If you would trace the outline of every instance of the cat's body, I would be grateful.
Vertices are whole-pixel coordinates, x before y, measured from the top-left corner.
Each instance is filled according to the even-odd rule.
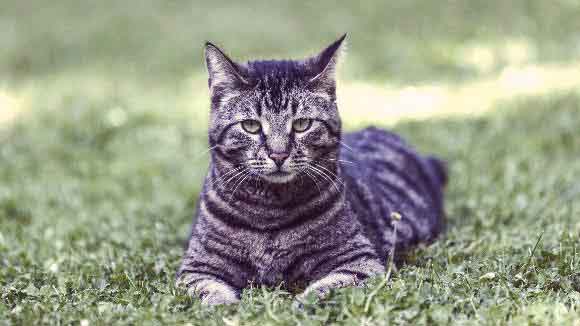
[[[298,300],[311,293],[321,296],[333,288],[357,284],[368,277],[384,272],[387,255],[394,247],[404,249],[421,242],[432,241],[441,230],[443,223],[442,193],[445,180],[445,170],[438,160],[419,156],[394,134],[374,128],[342,136],[335,100],[334,68],[341,39],[314,58],[304,61],[280,61],[252,62],[245,66],[235,64],[210,43],[206,49],[212,97],[212,119],[209,136],[210,145],[216,148],[198,205],[197,217],[178,276],[178,281],[208,304],[232,303],[238,301],[241,290],[251,283],[275,286],[281,284],[290,288],[306,286]],[[402,217],[397,223],[397,236],[393,234],[392,213]]]
[[[430,243],[444,228],[443,189],[447,181],[446,165],[435,157],[423,157],[415,151],[397,135],[374,127],[370,127],[362,131],[346,134],[344,141],[347,147],[341,151],[341,157],[349,163],[344,166],[342,176],[348,186],[346,190],[346,198],[364,229],[366,236],[372,241],[379,256],[384,261],[396,241],[397,250],[402,251],[421,242]],[[399,214],[401,218],[397,223],[397,236],[393,238],[392,213]]]

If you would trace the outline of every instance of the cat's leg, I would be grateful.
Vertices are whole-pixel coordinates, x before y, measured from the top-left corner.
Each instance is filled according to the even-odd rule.
[[[364,256],[360,258],[341,265],[335,268],[329,273],[309,285],[301,294],[297,295],[294,301],[294,307],[301,307],[302,305],[309,296],[313,296],[317,299],[321,299],[328,295],[332,289],[362,285],[367,278],[386,272],[385,268],[380,262],[378,258],[371,256]]]
[[[240,302],[240,291],[227,283],[211,275],[200,273],[184,273],[177,279],[176,286],[181,287],[185,287],[190,295],[201,299],[202,304],[211,305],[232,304]]]
[[[211,246],[202,242],[202,237],[196,236],[192,236],[190,240],[189,245],[177,274],[176,286],[185,287],[189,295],[200,298],[202,303],[209,305],[230,304],[239,302],[241,290],[246,283],[246,274],[243,268],[228,255],[221,251],[211,251],[206,249]]]

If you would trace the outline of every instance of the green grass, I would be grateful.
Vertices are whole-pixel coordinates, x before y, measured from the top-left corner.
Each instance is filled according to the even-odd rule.
[[[512,66],[572,61],[579,55],[580,3],[571,0],[457,1],[433,1],[345,2],[338,7],[330,0],[302,5],[295,1],[273,6],[269,1],[255,1],[252,5],[177,1],[84,2],[65,0],[43,6],[32,1],[4,0],[0,14],[0,122],[11,97],[22,102],[23,111],[14,121],[0,125],[0,325],[78,324],[85,319],[92,325],[129,324],[285,325],[374,324],[573,324],[580,314],[580,92],[565,92],[498,103],[492,112],[479,118],[451,118],[399,124],[393,128],[423,151],[439,154],[450,162],[450,182],[447,193],[448,231],[435,245],[414,250],[383,287],[381,278],[372,281],[367,289],[340,289],[321,305],[301,311],[291,311],[291,295],[280,290],[256,288],[244,291],[242,305],[209,309],[172,286],[207,165],[206,142],[208,99],[202,95],[206,77],[202,71],[201,46],[205,39],[215,40],[238,57],[300,56],[313,52],[346,30],[351,36],[349,54],[341,74],[344,80],[409,85],[427,82],[478,80]],[[373,117],[357,117],[356,108],[345,108],[347,129],[359,127]],[[492,54],[492,64],[485,69],[468,58],[473,49]],[[509,49],[514,43],[524,57],[513,56]]]
[[[341,290],[312,311],[294,312],[290,309],[291,296],[281,291],[258,289],[245,291],[241,306],[205,309],[172,286],[206,163],[205,156],[196,161],[196,155],[205,148],[203,131],[194,130],[183,118],[168,119],[158,112],[127,111],[124,120],[112,119],[106,103],[91,104],[79,101],[73,105],[27,117],[3,133],[0,154],[0,288],[1,292],[0,319],[13,324],[74,323],[85,318],[97,324],[173,322],[220,324],[226,319],[246,324],[321,324],[335,322],[357,325],[366,320],[377,322],[468,322],[485,321],[489,323],[567,321],[580,317],[580,240],[580,208],[577,204],[580,193],[580,137],[580,96],[572,94],[505,103],[503,112],[478,119],[407,123],[395,128],[422,149],[442,155],[450,161],[451,175],[447,199],[449,225],[447,234],[431,247],[419,249],[409,255],[408,261],[372,299],[369,311],[363,310],[373,288]]]

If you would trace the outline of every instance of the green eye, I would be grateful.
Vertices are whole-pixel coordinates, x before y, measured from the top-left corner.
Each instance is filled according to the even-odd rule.
[[[309,129],[312,123],[312,120],[310,119],[302,118],[294,121],[292,127],[294,131],[299,132],[303,132]]]
[[[261,123],[255,120],[243,120],[241,124],[243,129],[247,132],[253,134],[257,134],[261,129]]]

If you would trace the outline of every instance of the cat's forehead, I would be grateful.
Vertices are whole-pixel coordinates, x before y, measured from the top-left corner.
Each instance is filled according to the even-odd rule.
[[[289,95],[297,96],[302,94],[304,90],[304,83],[297,79],[291,77],[276,75],[266,75],[268,76],[263,76],[259,79],[257,79],[255,90],[265,96],[273,98],[277,98]]]
[[[248,72],[251,77],[263,80],[269,80],[273,82],[281,80],[297,81],[307,79],[312,76],[312,71],[303,61],[295,60],[257,60],[255,61],[249,61],[247,64]]]
[[[258,111],[257,114],[260,116],[275,118],[279,118],[288,117],[296,114],[296,113],[302,105],[302,98],[299,91],[287,89],[268,88],[258,92],[256,107]]]
[[[305,99],[309,95],[301,80],[284,74],[270,74],[262,75],[257,81],[257,85],[255,89],[255,99],[258,101],[259,109],[266,113],[280,114],[289,113],[295,114]]]

